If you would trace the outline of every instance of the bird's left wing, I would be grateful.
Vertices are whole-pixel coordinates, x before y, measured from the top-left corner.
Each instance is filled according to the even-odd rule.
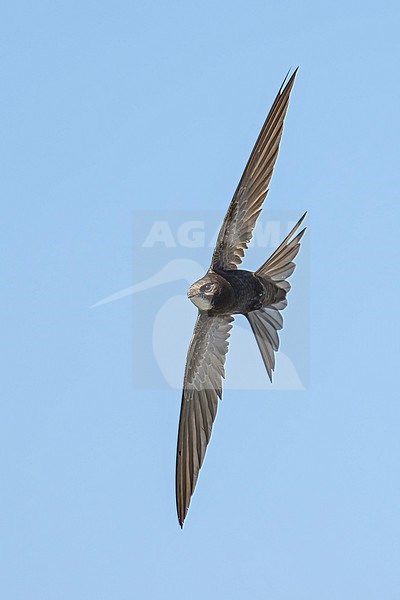
[[[206,313],[201,312],[198,316],[188,351],[184,380],[178,435],[176,465],[176,498],[178,518],[179,522],[182,527],[196,483],[210,437],[213,424],[217,411],[218,397],[221,398],[225,358],[228,348],[228,340],[233,319],[232,315],[222,315],[210,316]]]
[[[241,262],[251,237],[257,219],[261,211],[263,202],[267,194],[278,152],[283,129],[283,124],[296,74],[297,68],[288,81],[284,81],[276,97],[265,121],[228,209],[220,230],[213,255],[211,266],[212,270],[225,269],[235,269]]]

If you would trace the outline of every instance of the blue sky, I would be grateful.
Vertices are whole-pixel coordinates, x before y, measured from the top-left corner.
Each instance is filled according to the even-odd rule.
[[[3,7],[1,23],[1,233],[2,393],[0,427],[1,596],[10,600],[218,598],[289,600],[397,600],[399,587],[399,356],[398,279],[399,161],[398,3],[362,2],[221,2],[217,3],[53,2],[11,2]],[[137,389],[133,364],[146,328],[135,327],[134,309],[149,314],[149,296],[131,296],[91,309],[92,304],[136,282],[134,226],[143,210],[224,213],[270,104],[288,68],[300,66],[290,105],[281,150],[262,220],[267,221],[269,209],[296,216],[309,210],[309,226],[285,317],[282,351],[298,343],[302,306],[309,315],[307,355],[309,382],[304,391],[227,389],[183,532],[175,516],[174,466],[180,391],[164,387]],[[174,281],[165,288],[170,296],[185,294],[186,282]],[[141,356],[151,382],[159,379],[153,362]],[[191,335],[177,326],[177,343]],[[173,354],[183,369],[184,356]]]

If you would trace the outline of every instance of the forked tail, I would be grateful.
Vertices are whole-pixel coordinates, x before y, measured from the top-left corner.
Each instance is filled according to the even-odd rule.
[[[275,367],[275,352],[278,350],[279,344],[278,330],[282,329],[283,325],[283,319],[280,313],[287,305],[287,300],[283,299],[265,308],[250,312],[246,316],[250,323],[262,356],[269,377],[272,383],[272,373]],[[300,249],[300,241],[306,229],[304,227],[296,236],[295,234],[307,214],[305,213],[278,247],[268,259],[254,274],[271,279],[276,285],[287,293],[291,287],[287,279],[291,276],[295,269],[295,264],[293,261]]]

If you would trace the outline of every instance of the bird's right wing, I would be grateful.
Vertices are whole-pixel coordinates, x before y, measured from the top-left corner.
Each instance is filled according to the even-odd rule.
[[[235,269],[242,260],[245,251],[252,236],[252,232],[262,208],[263,202],[267,194],[269,185],[278,153],[283,129],[283,124],[296,74],[297,68],[288,81],[283,83],[276,97],[265,121],[228,209],[221,227],[213,254],[211,266],[212,270],[225,269]]]
[[[272,374],[275,367],[275,354],[279,346],[279,339],[278,332],[283,326],[283,320],[281,312],[286,306],[287,302],[286,298],[274,304],[246,314],[247,319],[250,323],[262,356],[269,377],[272,383]],[[289,293],[290,285],[287,279],[291,276],[295,269],[294,259],[299,252],[301,239],[305,232],[305,228],[295,234],[306,216],[306,212],[295,225],[279,246],[268,259],[254,274],[270,279],[275,285]]]
[[[221,398],[225,358],[228,348],[228,339],[232,325],[233,317],[229,315],[222,315],[210,316],[206,313],[200,312],[198,316],[188,352],[184,380],[178,435],[176,465],[176,498],[178,519],[182,528],[210,437],[213,424],[217,411],[218,397]]]

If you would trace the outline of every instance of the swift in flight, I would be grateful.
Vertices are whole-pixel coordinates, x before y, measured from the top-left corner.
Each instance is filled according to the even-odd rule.
[[[275,366],[275,353],[279,345],[278,331],[282,329],[283,323],[281,312],[287,305],[286,297],[291,285],[287,281],[295,269],[294,259],[298,253],[305,228],[297,232],[304,218],[304,214],[287,236],[264,264],[254,272],[236,268],[242,261],[267,193],[277,156],[290,95],[298,69],[288,79],[284,81],[276,97],[256,142],[222,224],[213,254],[210,268],[204,276],[189,287],[188,296],[198,309],[198,315],[187,356],[183,387],[177,446],[176,469],[176,497],[178,520],[182,527],[204,458],[217,410],[218,398],[222,398],[222,381],[233,315],[242,314],[247,318],[254,334],[270,380]]]

